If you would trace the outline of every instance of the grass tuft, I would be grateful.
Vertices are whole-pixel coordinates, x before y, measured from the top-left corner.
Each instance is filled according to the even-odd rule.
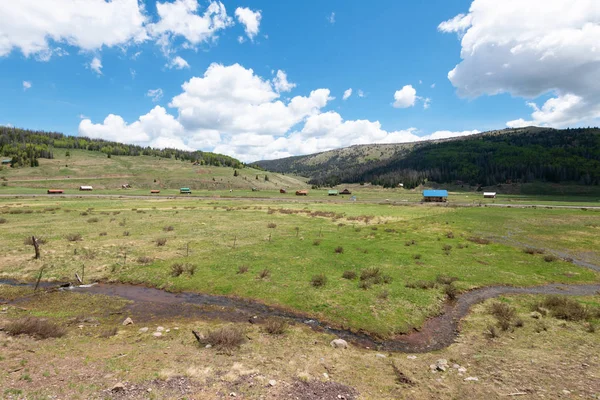
[[[344,279],[353,280],[357,278],[357,274],[355,271],[351,270],[347,270],[343,272],[342,276]]]
[[[227,350],[232,350],[241,346],[246,340],[245,332],[242,330],[234,326],[227,326],[210,331],[206,336],[205,342],[218,349]]]
[[[490,240],[484,238],[478,237],[469,237],[467,240],[477,244],[486,245],[491,243]]]
[[[165,246],[167,242],[167,238],[159,238],[155,240],[156,246],[161,247],[161,246]]]
[[[278,318],[271,318],[265,321],[264,327],[264,331],[272,335],[281,335],[285,333],[287,329],[288,324],[284,319]]]
[[[319,275],[314,275],[311,279],[311,285],[316,288],[325,286],[327,283],[327,277],[323,274],[317,274]]]
[[[342,246],[339,246],[334,249],[334,251],[335,253],[340,254],[344,252],[344,250]]]
[[[265,268],[259,272],[258,277],[260,279],[266,279],[270,277],[271,273],[270,269],[266,268]]]
[[[66,236],[66,239],[71,242],[75,242],[83,240],[82,239],[82,235],[78,233],[71,233]]]
[[[66,334],[66,330],[62,327],[54,323],[47,320],[34,317],[25,317],[8,323],[5,327],[5,331],[10,335],[15,336],[24,334],[41,339],[54,338],[58,338],[62,337]]]

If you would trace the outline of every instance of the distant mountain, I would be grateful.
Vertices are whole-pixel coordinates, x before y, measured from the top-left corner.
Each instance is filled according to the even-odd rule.
[[[458,138],[402,144],[359,145],[310,155],[255,162],[259,168],[280,173],[292,173],[310,178],[309,183],[320,186],[332,186],[342,183],[353,183],[368,182],[386,187],[394,187],[401,183],[409,189],[429,181],[440,183],[464,182],[473,185],[491,185],[508,182],[528,182],[537,181],[560,182],[575,182],[586,185],[598,185],[600,181],[600,129],[595,128],[555,130],[547,128],[528,127],[494,131]]]

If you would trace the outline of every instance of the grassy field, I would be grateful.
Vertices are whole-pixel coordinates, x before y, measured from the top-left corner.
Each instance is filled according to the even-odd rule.
[[[75,272],[84,273],[86,281],[105,280],[145,284],[174,291],[193,291],[247,298],[305,313],[341,327],[387,337],[419,327],[426,318],[439,312],[445,298],[445,286],[434,282],[442,275],[459,278],[454,284],[459,291],[492,284],[529,286],[551,282],[597,282],[600,275],[550,255],[550,249],[574,258],[581,256],[596,261],[600,255],[600,212],[590,210],[462,208],[346,203],[293,203],[245,200],[143,199],[38,198],[34,199],[0,199],[3,234],[1,238],[0,276],[33,280],[44,265],[44,279],[72,280]],[[33,248],[23,242],[33,234],[44,238],[41,260],[33,260]],[[379,269],[379,277],[363,283],[358,277],[369,268]],[[547,248],[546,254],[528,254],[523,251],[524,244]],[[173,274],[174,264],[182,264],[184,271],[194,266],[194,273]],[[342,278],[348,270],[358,276],[352,279]],[[508,243],[502,238],[509,237],[526,244]],[[321,280],[327,280],[323,286],[315,287]],[[424,283],[433,287],[421,289]]]
[[[599,367],[600,335],[580,322],[561,320],[548,315],[539,319],[530,318],[532,306],[544,300],[544,296],[505,297],[475,306],[470,315],[463,320],[461,335],[456,343],[444,350],[416,355],[380,353],[351,346],[348,350],[333,349],[328,345],[333,336],[314,332],[305,326],[291,325],[280,335],[268,334],[261,324],[240,325],[247,341],[231,352],[199,347],[189,330],[206,333],[230,324],[215,320],[198,320],[169,317],[145,319],[139,315],[128,312],[123,301],[109,297],[63,292],[59,293],[39,293],[15,305],[4,306],[0,315],[0,328],[26,317],[44,318],[66,330],[64,337],[36,340],[26,335],[10,336],[0,330],[0,395],[6,399],[39,399],[51,397],[78,399],[132,398],[137,399],[219,399],[228,398],[265,399],[300,398],[314,390],[328,390],[321,398],[334,399],[344,390],[353,389],[359,399],[448,399],[471,398],[503,399],[514,396],[525,398],[593,398],[600,393]],[[512,306],[522,325],[490,337],[487,330],[497,322],[490,314],[491,305],[499,302]],[[31,294],[31,289],[15,288],[0,285],[0,298],[9,299]],[[445,371],[431,372],[430,365],[441,359],[448,360],[449,368]],[[575,298],[582,305],[600,307],[598,296]],[[122,383],[125,394],[110,391],[118,383]],[[121,326],[126,316],[133,317],[134,325]],[[152,336],[160,325],[165,329],[159,338]],[[140,332],[141,327],[149,327],[147,332]]]

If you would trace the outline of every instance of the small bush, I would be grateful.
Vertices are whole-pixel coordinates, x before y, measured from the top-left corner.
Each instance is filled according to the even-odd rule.
[[[486,245],[491,243],[490,240],[484,238],[478,237],[469,237],[467,240],[477,244]]]
[[[101,232],[100,231],[99,236],[107,236],[107,232]]]
[[[450,276],[439,274],[436,278],[436,282],[443,285],[448,285],[458,280],[458,279],[459,278]]]
[[[465,245],[461,243],[459,243],[458,245],[457,243],[457,248],[460,249],[464,249],[465,247]]]
[[[334,249],[334,251],[335,253],[340,254],[344,252],[344,250],[342,246],[339,246]]]
[[[380,268],[376,267],[369,267],[369,268],[362,270],[360,276],[360,280],[362,281],[371,280],[375,278],[377,278],[381,276],[381,272]]]
[[[264,331],[269,334],[274,335],[280,335],[284,334],[287,329],[288,324],[284,319],[278,318],[271,318],[266,320],[264,326]]]
[[[174,277],[179,277],[184,271],[184,265],[181,263],[176,263],[172,265],[171,266],[171,276]]]
[[[505,303],[499,302],[495,302],[490,305],[489,313],[499,320],[503,320],[512,321],[516,316],[516,309]]]
[[[130,232],[128,231],[124,231],[123,234],[123,236],[128,237],[126,236],[130,236]]]
[[[418,260],[419,260],[423,257],[422,256],[421,254],[414,254],[413,257],[413,259]]]
[[[458,289],[454,286],[455,285],[451,283],[444,286],[444,293],[448,299],[452,301],[456,299],[458,295]]]
[[[165,246],[167,242],[167,238],[159,238],[155,240],[156,246]]]
[[[245,265],[242,265],[238,267],[237,274],[243,274],[248,272],[249,268],[249,267]]]
[[[553,255],[545,255],[543,259],[544,259],[545,262],[553,262],[557,260],[557,257]]]
[[[452,248],[452,246],[450,245],[445,244],[447,245],[442,246],[442,250],[446,252],[449,252]]]
[[[216,348],[226,350],[231,350],[240,347],[244,343],[246,339],[245,332],[237,327],[231,326],[227,326],[210,331],[206,336],[206,342]]]
[[[520,318],[516,318],[513,323],[515,327],[520,328],[524,326],[524,321]]]
[[[112,337],[116,335],[118,331],[118,328],[116,327],[112,327],[114,328],[109,328],[101,332],[99,335],[100,338],[108,338]]]
[[[499,337],[499,334],[495,326],[493,325],[489,325],[486,329],[485,334],[490,338],[495,338]]]
[[[316,239],[313,241],[313,245],[315,246],[319,246],[321,244],[321,240],[320,239]]]
[[[8,222],[7,219],[3,218],[0,218],[0,224],[4,224]]]
[[[419,280],[418,281],[407,283],[405,286],[409,288],[417,289],[431,289],[436,287],[435,282],[431,281]]]
[[[33,245],[33,238],[30,236],[24,238],[24,245],[34,246]],[[40,237],[36,239],[39,245],[45,245],[47,242],[46,238]]]
[[[533,248],[525,248],[523,251],[524,253],[532,255],[539,254],[543,254],[544,252],[544,250]]]
[[[453,239],[454,237],[454,235],[452,231],[450,231],[446,233],[446,237],[450,239]]]
[[[311,285],[314,287],[322,287],[326,285],[327,281],[327,277],[323,274],[317,274],[319,275],[314,275],[311,279]]]
[[[198,267],[194,264],[187,263],[185,266],[185,272],[191,276],[193,276],[194,275],[197,268]]]
[[[260,279],[265,279],[269,277],[270,277],[271,273],[269,269],[267,267],[259,272],[258,277]]]
[[[163,226],[163,231],[168,232],[174,231],[174,227],[172,226],[165,226],[164,228]]]
[[[589,310],[578,302],[564,296],[549,296],[539,305],[550,310],[554,318],[572,321],[579,321],[588,319],[590,316]]]
[[[389,292],[388,290],[384,290],[377,295],[378,299],[383,300],[387,300],[389,297]]]
[[[91,218],[86,221],[89,223],[95,223],[99,222],[99,219],[95,217]]]
[[[346,270],[348,271],[344,271],[342,277],[345,279],[352,280],[356,279],[357,275],[357,274],[355,271],[351,270]]]
[[[82,235],[78,233],[71,233],[66,236],[66,239],[71,242],[75,242],[83,240],[82,239]]]
[[[25,317],[8,323],[5,327],[5,331],[10,335],[15,336],[24,334],[35,337],[39,339],[54,338],[62,337],[66,334],[66,330],[60,326],[47,320],[34,317]]]
[[[278,226],[274,223],[268,223],[267,226],[267,228],[273,229],[277,227]]]
[[[80,215],[83,216],[87,216],[90,214],[87,212],[81,212]]]
[[[547,331],[548,329],[548,327],[545,321],[536,321],[536,323],[534,327],[534,331],[537,333],[541,333],[543,331]]]
[[[382,279],[383,283],[388,284],[390,284],[392,282],[393,278],[389,275],[382,275]]]
[[[364,290],[368,290],[372,286],[372,282],[368,280],[363,280],[365,281],[360,281],[358,285],[359,288]]]
[[[154,260],[150,257],[146,256],[140,256],[142,257],[138,257],[137,262],[141,264],[149,264]]]

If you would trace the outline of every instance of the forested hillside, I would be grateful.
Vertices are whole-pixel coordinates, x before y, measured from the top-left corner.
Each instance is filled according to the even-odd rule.
[[[198,163],[202,165],[225,166],[236,168],[242,168],[243,164],[238,160],[225,155],[199,151],[192,152],[173,149],[158,149],[82,137],[68,136],[60,133],[26,130],[10,127],[0,126],[0,156],[12,159],[11,166],[16,167],[30,166],[34,167],[39,165],[38,158],[53,159],[53,148],[72,149],[77,149],[102,152],[109,157],[122,155],[133,156],[146,155],[165,158],[171,158]]]
[[[391,188],[402,182],[408,189],[429,181],[444,183],[464,182],[473,185],[491,185],[509,182],[575,182],[585,185],[598,185],[600,181],[600,128],[558,130],[537,128],[524,129],[497,131],[451,140],[416,144],[410,148],[400,144],[397,151],[389,158],[350,165],[346,162],[343,168],[317,168],[316,164],[305,168],[298,159],[290,164],[290,172],[281,167],[286,164],[278,162],[278,172],[306,173],[312,179],[308,182],[320,186],[329,186],[341,183],[352,183],[369,182]],[[270,161],[257,163],[268,170]]]

